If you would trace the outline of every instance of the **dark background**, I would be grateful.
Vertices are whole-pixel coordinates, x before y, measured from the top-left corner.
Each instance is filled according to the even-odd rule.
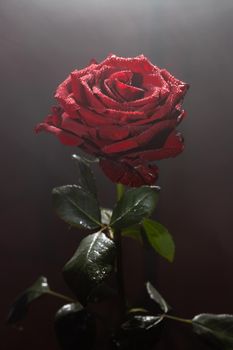
[[[180,316],[189,317],[201,312],[222,313],[233,313],[232,247],[233,243],[232,227],[233,157],[232,137],[233,131],[232,105],[233,51],[232,41],[233,19],[233,0],[132,0],[87,0],[83,1],[41,0],[0,0],[1,136],[0,158],[1,166],[1,229],[0,242],[1,296],[0,300],[2,325],[10,304],[15,296],[42,274],[47,276],[52,288],[68,293],[61,277],[61,268],[76,248],[82,235],[74,230],[68,231],[67,226],[56,217],[52,210],[50,193],[53,186],[76,182],[76,173],[69,156],[76,150],[61,146],[54,137],[46,135],[35,136],[32,129],[48,112],[53,102],[53,91],[72,69],[84,67],[92,57],[102,61],[110,51],[120,56],[133,56],[143,53],[154,63],[169,70],[177,77],[189,83],[191,87],[185,102],[188,118],[179,126],[186,139],[186,151],[177,158],[160,162],[160,178],[158,184],[162,186],[157,217],[173,234],[177,247],[175,262],[171,265],[148,250],[145,260],[148,270],[143,276],[141,264],[143,259],[139,249],[134,242],[131,250],[127,249],[128,293],[137,301],[140,295],[133,291],[143,278],[150,278]],[[24,349],[58,349],[53,331],[53,313],[61,305],[60,301],[47,298],[40,301],[32,306],[23,333],[1,326],[0,348],[5,350]],[[160,349],[203,349],[197,341],[184,326],[177,326],[164,341]],[[114,187],[96,170],[103,205],[112,205],[114,197]]]

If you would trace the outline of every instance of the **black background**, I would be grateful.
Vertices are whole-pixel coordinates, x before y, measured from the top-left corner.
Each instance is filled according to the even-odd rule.
[[[201,312],[224,313],[233,313],[232,249],[233,241],[232,231],[233,153],[232,141],[233,127],[232,108],[233,48],[232,44],[233,14],[233,0],[149,0],[119,1],[103,0],[69,1],[55,0],[1,0],[0,4],[1,134],[0,160],[1,164],[1,229],[0,242],[1,296],[0,300],[2,325],[10,304],[15,296],[42,274],[48,276],[52,288],[68,293],[59,271],[76,248],[83,234],[67,228],[52,212],[50,192],[53,186],[75,182],[75,170],[69,156],[76,150],[61,146],[54,137],[46,135],[34,136],[33,127],[45,117],[53,103],[53,91],[72,69],[85,67],[93,56],[100,61],[112,52],[120,56],[133,56],[143,53],[155,64],[167,69],[177,77],[192,85],[184,104],[189,115],[180,127],[186,142],[185,152],[177,158],[160,162],[160,178],[158,183],[162,188],[157,216],[160,222],[167,226],[175,239],[177,247],[175,262],[171,265],[148,250],[144,258],[148,271],[143,273],[142,265],[143,257],[140,249],[134,242],[131,249],[127,247],[125,264],[128,272],[127,288],[130,297],[136,301],[140,298],[141,289],[135,293],[135,289],[143,279],[150,278],[180,316],[189,317]],[[1,349],[7,350],[20,349],[58,349],[53,331],[53,313],[61,304],[59,300],[43,299],[31,308],[23,333],[1,326]],[[203,349],[186,327],[176,326],[161,344],[161,349]],[[96,175],[103,205],[112,205],[114,198],[114,189],[110,182],[96,168]]]

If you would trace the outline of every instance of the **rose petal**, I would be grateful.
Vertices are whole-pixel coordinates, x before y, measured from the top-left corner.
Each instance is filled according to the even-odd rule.
[[[136,73],[143,73],[143,74],[147,73],[151,73],[158,70],[158,68],[151,63],[144,55],[140,55],[132,58],[117,57],[116,55],[112,54],[106,58],[100,65],[105,65],[117,67],[123,68],[121,69],[127,68]]]
[[[78,71],[73,71],[75,72],[72,72],[70,76],[71,76],[71,84],[73,93],[75,98],[77,102],[83,104],[86,100],[86,99],[83,87],[79,78],[79,76]]]
[[[105,114],[100,114],[96,112],[91,110],[84,107],[80,107],[79,111],[79,115],[80,117],[87,125],[95,127],[97,126],[106,125],[106,124],[109,125],[115,124],[117,121],[114,120],[114,118],[111,118],[109,113],[104,113],[106,114],[106,118],[104,115]]]
[[[64,82],[59,85],[54,96],[63,108],[68,113],[75,116],[77,111],[79,107],[74,98],[73,99],[73,95],[71,92],[71,80],[70,75]]]
[[[91,133],[89,133],[90,128],[80,123],[77,119],[75,120],[68,117],[65,117],[64,114],[61,118],[61,128],[64,130],[71,132],[76,135],[81,136],[79,137],[85,136],[87,136]]]
[[[175,157],[183,151],[184,147],[183,139],[180,133],[176,133],[174,130],[168,137],[165,142],[165,143],[161,148],[157,149],[152,149],[133,153],[129,155],[129,158],[140,159],[144,160],[151,161],[159,160],[171,157]]]
[[[157,136],[162,132],[167,129],[171,129],[175,127],[176,123],[176,120],[163,120],[151,126],[149,126],[147,130],[136,136],[120,142],[117,142],[113,144],[103,147],[103,152],[108,154],[125,152],[148,144],[151,140]]]
[[[67,79],[59,85],[54,96],[66,111],[72,116],[72,115],[76,116],[75,112],[79,107],[77,103],[79,101],[85,102],[82,100],[85,98],[83,94],[82,88],[80,84],[80,78],[90,73],[96,66],[96,64],[91,64],[91,65],[79,71],[75,70],[69,75]]]
[[[157,103],[159,102],[160,92],[160,88],[154,88],[154,90],[152,94],[151,95],[140,98],[134,100],[129,102],[127,101],[123,103],[125,108],[130,107],[135,109],[146,105],[149,103],[154,102],[152,103]]]
[[[161,106],[157,106],[153,113],[150,117],[146,119],[146,123],[150,123],[154,121],[158,121],[165,118],[169,118],[169,113],[171,117],[175,115],[173,115],[173,110],[177,104],[181,101],[183,97],[183,93],[179,88],[174,86],[175,87],[172,87],[171,91],[165,103]],[[145,120],[141,120],[134,122],[133,125],[138,125],[145,124]]]
[[[161,72],[157,71],[151,74],[143,74],[142,77],[143,77],[142,86],[145,88],[152,86],[163,88],[168,88],[168,84],[167,83],[163,77],[160,73]]]
[[[130,122],[132,122],[136,120],[141,120],[147,117],[143,111],[121,111],[113,109],[107,108],[106,109],[104,113],[104,114],[106,117],[107,120],[109,117],[114,118],[116,123],[120,123],[124,124]]]
[[[85,98],[83,88],[81,83],[80,78],[84,76],[94,72],[95,71],[95,67],[97,67],[96,60],[92,59],[89,66],[81,70],[76,70],[72,71],[66,81],[66,85],[70,85],[68,84],[70,83],[72,91],[77,102],[84,102]],[[63,84],[60,84],[58,88],[56,93],[60,95],[64,93],[64,88]],[[64,98],[66,97],[65,95]]]
[[[102,151],[107,154],[116,153],[120,153],[125,152],[129,150],[134,149],[138,147],[138,144],[134,137],[120,142],[117,142],[113,144],[107,145],[102,148]]]
[[[52,114],[50,114],[44,119],[43,123],[44,123],[55,126],[60,126],[60,122],[61,116],[63,112],[63,109],[59,107],[53,106],[52,109]]]
[[[124,185],[132,187],[138,187],[144,185],[152,185],[157,180],[158,176],[158,169],[156,165],[152,165],[129,161],[122,160],[118,161],[103,159],[99,162],[101,167],[106,176],[110,178],[110,180],[116,183],[121,183]]]
[[[141,99],[144,95],[144,91],[143,89],[128,85],[118,80],[115,80],[115,88],[119,95],[128,101],[134,100],[137,99]]]
[[[133,74],[131,71],[127,70],[118,70],[109,76],[109,78],[105,80],[106,91],[111,92],[107,94],[109,96],[118,102],[124,102],[125,100],[124,96],[120,93],[116,87],[116,83],[120,81],[126,83],[130,85],[132,81]]]
[[[116,141],[121,140],[125,138],[129,135],[129,128],[125,127],[111,126],[101,126],[103,127],[99,128],[98,132],[100,139],[108,140],[112,141]]]
[[[65,99],[70,93],[70,85],[71,79],[69,75],[61,84],[59,84],[58,88],[56,90],[54,97],[58,99]]]
[[[119,71],[119,68],[117,67],[112,67],[104,65],[102,66],[97,66],[96,69],[92,70],[92,74],[95,78],[95,85],[102,87],[104,80],[105,80],[111,77],[114,73]]]
[[[131,101],[125,101],[122,103],[119,101],[115,100],[112,98],[106,95],[101,91],[99,87],[95,86],[94,85],[93,90],[94,94],[98,96],[98,98],[103,104],[106,108],[110,108],[112,109],[128,111],[129,110],[135,111],[135,108],[139,109],[138,108],[143,106],[151,102],[158,103],[160,94],[160,89],[158,88],[149,96]],[[116,92],[115,90],[114,93]]]
[[[95,96],[94,91],[90,88],[89,84],[93,83],[94,77],[93,78],[90,74],[89,76],[87,76],[80,78],[80,81],[82,85],[84,91],[85,97],[87,101],[89,106],[91,106],[92,109],[95,109],[100,112],[104,110],[105,108],[99,99]],[[86,104],[84,103],[81,104],[85,107],[86,107]]]
[[[109,81],[112,85],[116,80],[121,81],[125,83],[131,84],[133,76],[133,72],[130,70],[124,70],[120,69],[122,70],[118,70],[109,76]]]
[[[176,78],[165,69],[162,69],[161,72],[160,72],[164,79],[168,82],[170,86],[176,86],[180,88],[183,92],[184,95],[187,91],[190,85]]]
[[[62,130],[58,136],[59,139],[62,144],[69,146],[81,146],[83,142],[83,140],[76,135],[74,135],[70,133],[66,132]]]
[[[116,100],[112,98],[111,97],[104,94],[99,87],[95,86],[93,88],[93,93],[95,94],[105,107],[105,109],[107,108],[111,108],[115,109],[120,110],[124,109],[124,104],[119,101]],[[98,109],[97,110],[98,112]]]
[[[73,146],[80,146],[83,142],[83,140],[76,135],[74,135],[70,133],[60,129],[54,126],[45,123],[41,123],[39,124],[38,124],[35,131],[38,133],[38,132],[45,131],[53,134],[59,138],[60,142],[64,144],[64,145]]]
[[[111,88],[109,79],[105,79],[104,82],[104,89],[103,89],[106,95],[110,97],[112,99],[117,101],[118,102],[122,102],[120,103],[124,102],[124,99],[118,94],[116,90],[113,89],[115,88]]]

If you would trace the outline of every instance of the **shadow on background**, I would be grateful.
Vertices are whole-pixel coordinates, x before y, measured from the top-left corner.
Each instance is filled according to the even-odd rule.
[[[36,123],[42,120],[54,102],[52,96],[57,84],[63,80],[71,70],[84,67],[92,57],[102,61],[110,51],[120,56],[133,56],[143,53],[155,64],[168,70],[191,85],[185,104],[188,116],[180,128],[186,139],[186,151],[177,158],[160,162],[160,178],[158,184],[162,186],[157,217],[173,234],[178,248],[174,264],[169,264],[148,250],[145,259],[148,270],[135,279],[135,270],[141,271],[140,259],[133,259],[138,253],[137,247],[129,254],[126,263],[129,273],[128,291],[133,295],[136,286],[145,278],[151,279],[180,316],[190,317],[199,312],[233,313],[232,250],[233,243],[232,228],[232,180],[233,176],[232,153],[232,132],[233,128],[232,107],[232,28],[233,1],[199,0],[194,1],[178,0],[113,1],[109,0],[64,1],[40,0],[2,0],[0,5],[1,81],[1,206],[1,317],[3,322],[10,304],[15,296],[42,274],[47,276],[53,288],[68,293],[61,277],[61,268],[77,247],[81,234],[74,230],[70,231],[52,212],[50,192],[53,186],[76,182],[76,173],[69,156],[76,150],[63,147],[51,136],[45,135],[35,136],[33,129]],[[5,350],[24,349],[57,349],[52,323],[54,311],[61,305],[59,301],[45,298],[32,307],[23,332],[19,333],[15,329],[2,328],[1,344]],[[201,345],[180,326],[175,327],[161,345],[161,349],[201,349]],[[96,169],[102,203],[109,206],[113,203],[114,195],[113,185]]]

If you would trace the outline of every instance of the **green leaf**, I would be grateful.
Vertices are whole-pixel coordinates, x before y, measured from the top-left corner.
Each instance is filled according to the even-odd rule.
[[[172,236],[164,226],[157,222],[149,219],[144,219],[143,224],[144,229],[149,242],[152,247],[156,252],[169,261],[172,262],[174,258],[175,250],[175,245]]]
[[[68,223],[72,226],[78,227],[82,227],[88,229],[95,229],[101,226],[100,219],[100,209],[97,201],[95,197],[90,193],[86,191],[80,187],[76,185],[68,185],[54,188],[52,192],[53,200],[54,207],[59,217],[63,220]]]
[[[79,169],[80,176],[79,181],[80,186],[85,190],[90,193],[96,198],[97,198],[97,192],[96,185],[93,173],[90,166],[90,163],[84,158],[75,154],[73,154],[72,157]]]
[[[123,229],[121,232],[122,236],[127,237],[128,237],[132,238],[136,240],[142,244],[143,244],[143,242],[141,234],[141,227],[138,225],[134,225]]]
[[[130,317],[129,320],[122,324],[121,328],[128,331],[137,330],[148,330],[158,325],[163,319],[163,317],[162,316],[146,315],[134,315]]]
[[[33,285],[24,291],[15,301],[11,306],[7,319],[8,324],[14,324],[21,320],[26,316],[28,309],[29,306],[33,301],[50,292],[50,289],[48,285],[46,277],[40,276]]]
[[[66,264],[63,270],[64,278],[67,284],[76,295],[79,301],[83,304],[85,304],[93,289],[101,283],[108,277],[112,270],[112,266],[114,262],[115,254],[115,243],[111,240],[102,232],[98,232],[87,236],[83,239],[74,255]]]
[[[151,215],[158,201],[158,197],[157,188],[147,186],[143,186],[139,188],[134,188],[129,190],[121,197],[113,211],[110,224],[113,228],[120,229],[136,224],[141,222],[143,218]]]
[[[101,208],[101,223],[105,225],[109,225],[110,223],[111,218],[112,214],[112,210],[107,208]]]
[[[233,315],[223,314],[218,315],[212,314],[204,314],[206,313],[195,316],[192,321],[194,332],[200,336],[204,340],[213,346],[217,349],[226,350],[233,350]]]
[[[170,307],[164,299],[160,294],[153,286],[150,282],[147,282],[146,285],[147,291],[151,299],[155,301],[160,307],[163,312],[166,313],[170,310]]]
[[[55,319],[55,331],[60,345],[63,350],[74,350],[79,349],[81,350],[92,349],[95,339],[96,332],[95,321],[94,317],[78,303],[72,303],[63,306],[56,314]]]

